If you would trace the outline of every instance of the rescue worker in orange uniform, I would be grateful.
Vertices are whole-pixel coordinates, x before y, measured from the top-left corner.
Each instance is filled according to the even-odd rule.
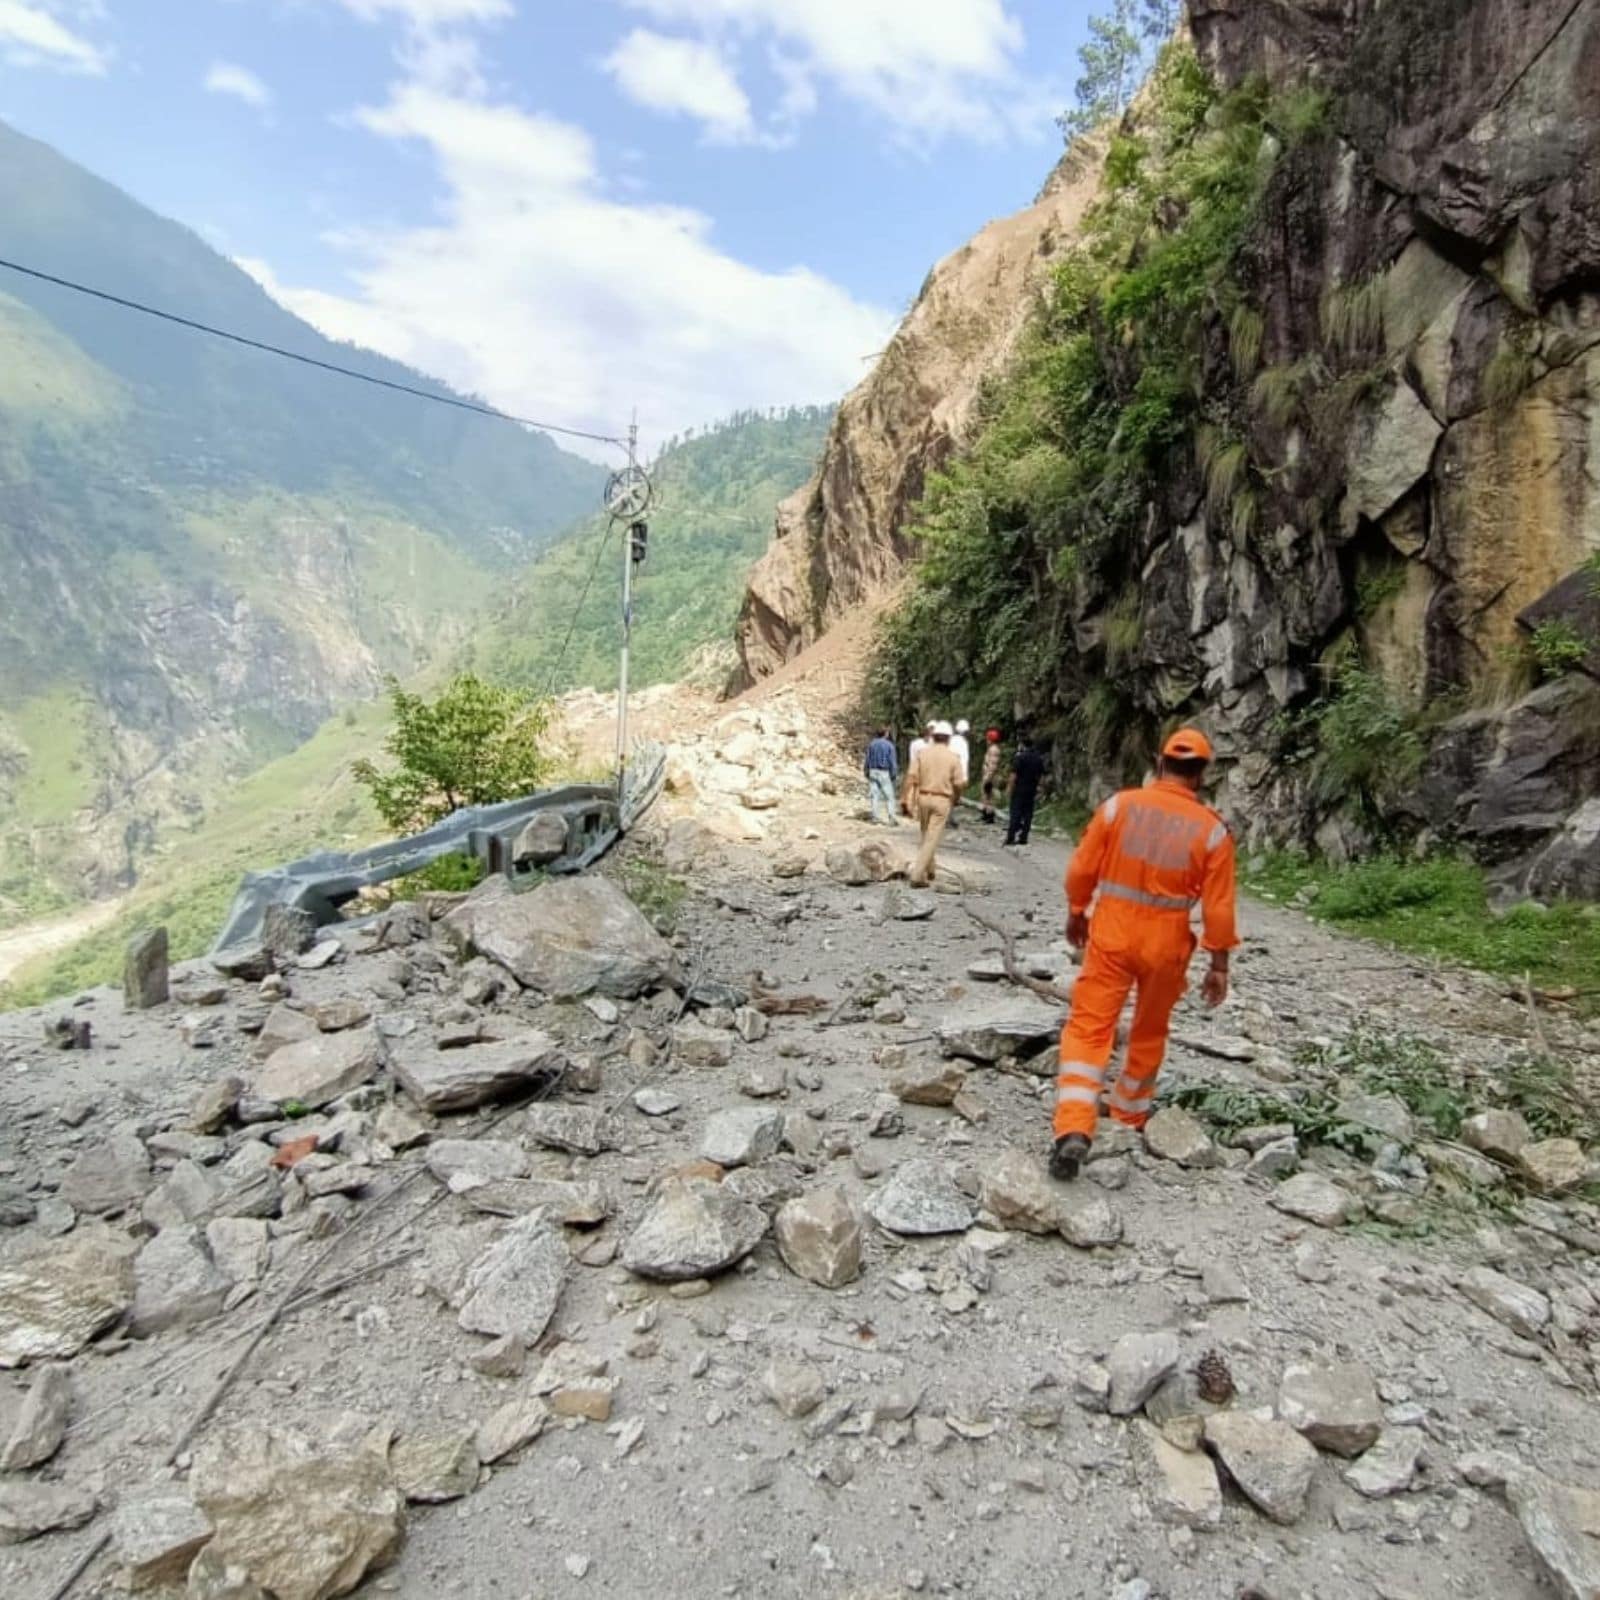
[[[1203,910],[1200,944],[1211,956],[1201,995],[1210,1006],[1220,1005],[1228,994],[1230,953],[1238,944],[1235,908],[1235,846],[1226,823],[1197,797],[1214,754],[1204,733],[1185,727],[1165,741],[1156,780],[1147,787],[1119,792],[1099,807],[1072,857],[1066,876],[1069,943],[1086,952],[1061,1040],[1051,1176],[1067,1182],[1076,1177],[1094,1138],[1102,1097],[1112,1120],[1139,1129],[1148,1121],[1167,1042],[1171,1012],[1187,986],[1189,965],[1197,943],[1189,918],[1197,905]],[[1105,1079],[1119,1017],[1130,989],[1137,992],[1125,1063],[1108,1094]]]

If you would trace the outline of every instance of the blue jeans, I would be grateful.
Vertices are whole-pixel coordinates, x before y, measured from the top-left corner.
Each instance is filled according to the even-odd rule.
[[[894,823],[897,801],[893,776],[887,770],[880,769],[868,772],[869,800],[872,821],[880,821],[879,813],[880,803],[883,809],[883,821]]]

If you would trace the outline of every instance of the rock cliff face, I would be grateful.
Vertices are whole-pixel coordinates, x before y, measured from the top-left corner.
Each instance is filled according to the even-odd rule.
[[[1003,367],[1027,321],[1059,248],[1072,237],[1099,187],[1102,150],[1085,140],[1056,168],[1032,207],[991,224],[932,270],[915,304],[869,376],[843,401],[812,481],[778,508],[774,541],[751,574],[736,631],[740,662],[734,686],[745,688],[799,653],[854,607],[894,586],[912,552],[906,524],[928,477],[966,441],[983,380]]]
[[[1594,559],[1600,548],[1600,6],[1589,0],[1191,0],[1189,22],[1199,55],[1227,88],[1262,74],[1279,90],[1321,86],[1329,95],[1328,129],[1280,160],[1237,269],[1262,320],[1260,366],[1293,383],[1339,389],[1345,421],[1333,431],[1291,403],[1271,408],[1230,375],[1226,329],[1211,329],[1204,367],[1258,473],[1259,514],[1245,531],[1207,501],[1199,472],[1179,472],[1150,513],[1139,553],[1138,633],[1128,694],[1151,719],[1200,714],[1214,732],[1227,769],[1222,801],[1248,838],[1355,845],[1354,829],[1283,755],[1283,722],[1328,687],[1331,665],[1357,650],[1405,707],[1460,712],[1435,732],[1415,791],[1396,808],[1418,830],[1464,841],[1532,892],[1600,892],[1600,688],[1596,687]],[[892,581],[905,554],[904,504],[953,435],[919,391],[895,391],[894,431],[880,428],[882,371],[841,412],[819,482],[791,512],[746,604],[744,662],[756,674],[857,595]],[[1522,697],[1505,687],[1508,658],[1542,621],[1592,645],[1579,671]],[[1093,671],[1110,596],[1081,581],[1072,612],[1078,668]],[[846,466],[891,452],[900,496],[878,494],[867,515]],[[952,347],[922,370],[962,372],[966,394],[1006,351],[997,341],[967,364]]]

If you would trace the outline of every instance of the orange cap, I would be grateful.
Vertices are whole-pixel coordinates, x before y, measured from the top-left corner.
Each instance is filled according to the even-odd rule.
[[[1213,749],[1207,737],[1197,729],[1187,727],[1178,730],[1169,737],[1162,748],[1162,755],[1168,758],[1182,760],[1203,760],[1208,762],[1214,759]]]

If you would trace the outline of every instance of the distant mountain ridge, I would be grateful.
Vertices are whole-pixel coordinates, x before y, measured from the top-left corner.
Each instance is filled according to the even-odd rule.
[[[191,824],[222,787],[300,744],[339,706],[372,695],[385,672],[408,674],[459,649],[470,618],[495,587],[597,503],[605,471],[538,434],[254,352],[0,270],[0,742],[0,921],[16,918],[129,885],[175,823]],[[449,397],[453,391],[394,362],[322,337],[199,239],[44,146],[0,124],[0,256],[318,358]]]

